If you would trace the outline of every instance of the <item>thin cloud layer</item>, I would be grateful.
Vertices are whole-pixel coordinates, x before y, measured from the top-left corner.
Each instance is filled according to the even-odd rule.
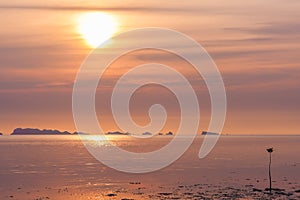
[[[299,93],[300,77],[299,65],[300,61],[300,50],[299,1],[261,1],[241,2],[233,0],[224,2],[220,0],[201,2],[193,0],[187,2],[135,1],[103,1],[99,3],[67,1],[42,3],[34,0],[20,1],[0,3],[0,24],[2,28],[0,32],[1,39],[0,48],[0,132],[9,132],[14,128],[21,125],[30,126],[68,129],[72,131],[74,127],[71,108],[72,88],[76,73],[91,49],[86,45],[84,40],[76,30],[76,17],[82,13],[93,12],[104,12],[116,15],[120,23],[120,32],[136,28],[155,26],[169,28],[183,32],[201,43],[217,64],[224,79],[228,98],[228,117],[224,132],[233,133],[254,133],[259,131],[265,126],[268,133],[279,133],[288,128],[290,133],[299,133],[299,107],[300,97]],[[148,54],[138,54],[119,63],[107,76],[104,85],[104,93],[107,94],[119,76],[122,69],[132,67],[136,64],[153,60],[177,67],[184,71],[190,81],[195,87],[198,96],[205,105],[203,109],[204,118],[209,118],[209,103],[207,99],[207,90],[201,78],[188,70],[188,66],[183,64],[170,55],[161,55],[155,51]],[[155,89],[148,89],[148,96],[157,95]],[[173,41],[168,45],[176,45],[180,48],[187,48]],[[163,44],[168,38],[154,38],[150,37],[145,39],[160,39]],[[169,80],[176,86],[181,87],[176,80]],[[163,102],[168,102],[164,95],[160,95]],[[146,113],[135,110],[136,116]],[[193,56],[197,56],[191,48],[190,52]]]

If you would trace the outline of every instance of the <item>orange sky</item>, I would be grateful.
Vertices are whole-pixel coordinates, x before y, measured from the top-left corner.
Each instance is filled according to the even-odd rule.
[[[300,95],[299,91],[300,81],[300,32],[299,15],[300,1],[273,0],[244,2],[235,0],[223,1],[200,1],[192,0],[187,2],[177,1],[168,2],[154,1],[78,1],[70,0],[41,2],[36,0],[8,1],[0,0],[0,38],[0,132],[9,133],[16,127],[28,127],[49,128],[74,131],[74,125],[72,115],[72,87],[77,72],[81,64],[92,49],[78,32],[78,19],[84,14],[92,12],[103,12],[114,17],[119,25],[117,32],[151,26],[169,28],[182,32],[192,37],[205,47],[218,66],[225,82],[228,100],[228,114],[223,133],[268,134],[300,134],[299,122],[300,118]],[[141,89],[133,101],[132,112],[138,123],[145,124],[148,119],[146,113],[147,107],[153,103],[163,103],[170,114],[165,130],[175,130],[178,125],[178,110],[176,102],[168,92],[161,88],[149,87]],[[179,68],[185,73],[189,74],[188,67],[174,56],[166,55],[160,52],[147,51],[129,55],[113,65],[107,75],[107,84],[112,84],[116,77],[127,67],[155,60]],[[205,85],[196,77],[200,85],[196,89],[202,111],[200,130],[205,130],[210,116],[209,101]],[[97,106],[100,122],[108,130],[115,130],[107,108],[107,93],[102,96],[100,91],[97,95]],[[160,99],[151,99],[157,92],[164,93]]]

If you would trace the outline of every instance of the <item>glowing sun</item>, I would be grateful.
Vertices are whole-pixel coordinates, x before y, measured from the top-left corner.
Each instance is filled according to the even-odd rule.
[[[114,35],[116,33],[118,26],[118,24],[113,16],[105,13],[98,12],[94,12],[92,13],[88,13],[81,15],[79,19],[78,30],[88,45],[95,48],[99,46]]]

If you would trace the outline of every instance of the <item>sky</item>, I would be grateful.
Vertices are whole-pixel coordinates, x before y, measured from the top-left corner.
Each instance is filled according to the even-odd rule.
[[[75,131],[72,113],[72,88],[79,68],[93,48],[78,30],[81,17],[90,13],[103,13],[113,17],[118,26],[114,34],[137,28],[150,27],[159,27],[173,29],[194,38],[206,49],[218,67],[225,83],[228,103],[226,122],[222,133],[237,134],[300,134],[300,65],[300,16],[299,12],[300,2],[296,0],[269,0],[261,1],[255,0],[248,2],[235,0],[221,1],[202,1],[196,0],[184,1],[144,1],[126,0],[122,1],[108,0],[103,1],[51,0],[44,2],[33,0],[14,0],[8,1],[0,0],[0,106],[0,132],[8,134],[16,127],[33,127]],[[109,96],[118,77],[130,67],[149,62],[155,61],[175,67],[191,80],[196,82],[195,90],[200,103],[201,119],[199,130],[206,130],[210,116],[210,102],[204,82],[190,71],[189,64],[173,55],[163,52],[147,50],[127,55],[116,61],[106,73],[104,81],[107,87],[96,94],[98,120],[108,131],[117,130],[109,109]],[[168,113],[168,119],[163,131],[178,129],[178,117],[180,113],[178,103],[170,91],[157,85],[152,85],[139,89],[132,100],[131,111],[133,118],[138,124],[145,125],[150,121],[146,111],[154,103],[160,103],[165,106]],[[108,30],[110,22],[100,28],[104,32]]]

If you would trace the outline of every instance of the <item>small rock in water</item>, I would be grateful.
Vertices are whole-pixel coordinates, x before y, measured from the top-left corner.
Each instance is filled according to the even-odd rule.
[[[281,195],[287,195],[287,193],[281,191],[277,191],[274,193]]]
[[[142,183],[140,182],[131,182],[128,184],[137,184],[137,185]]]
[[[261,189],[253,188],[253,191],[256,192],[262,192],[262,190]]]
[[[187,192],[186,192],[182,194],[186,195],[190,196],[194,194],[193,193]]]
[[[172,195],[172,193],[164,192],[160,193],[157,194],[162,195],[167,196]]]
[[[107,194],[106,196],[111,197],[117,196],[117,194],[109,193],[111,194]]]

